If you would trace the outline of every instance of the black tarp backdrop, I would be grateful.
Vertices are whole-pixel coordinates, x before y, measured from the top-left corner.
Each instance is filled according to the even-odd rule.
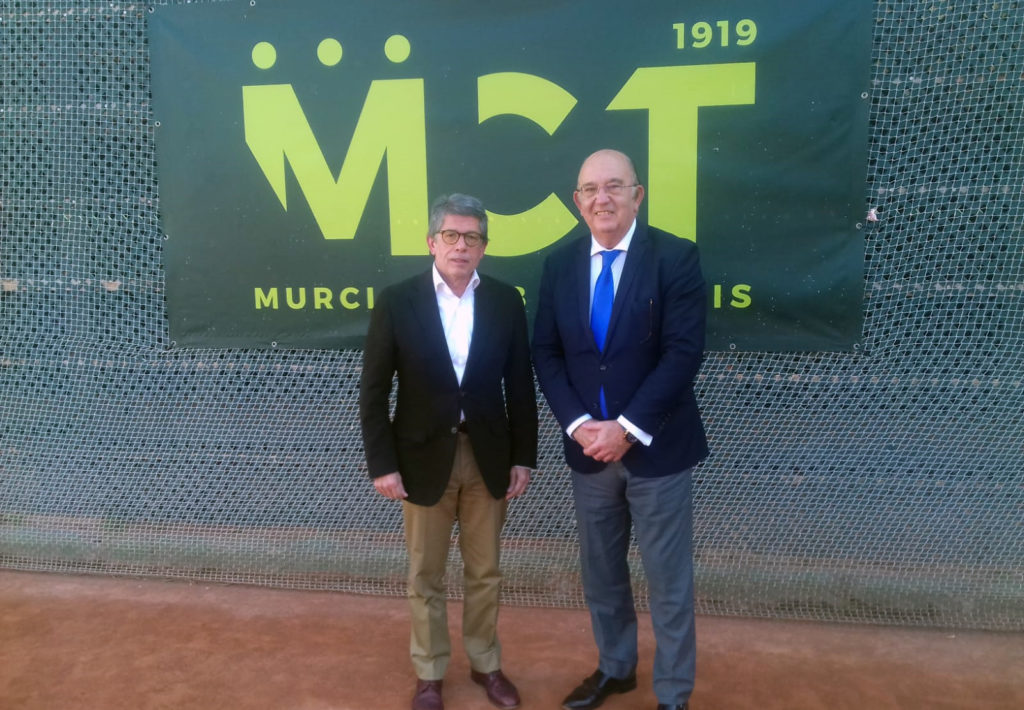
[[[709,292],[708,348],[764,351],[851,350],[860,342],[862,329],[864,182],[866,166],[871,3],[797,0],[771,10],[753,1],[624,3],[528,2],[270,2],[156,6],[149,24],[161,202],[170,336],[178,347],[359,347],[375,292],[430,265],[425,242],[427,202],[442,192],[469,192],[499,215],[519,215],[543,203],[548,212],[492,219],[490,247],[480,269],[522,287],[530,315],[543,257],[557,243],[579,232],[571,194],[581,159],[599,147],[615,147],[631,154],[648,192],[640,218],[699,243]]]

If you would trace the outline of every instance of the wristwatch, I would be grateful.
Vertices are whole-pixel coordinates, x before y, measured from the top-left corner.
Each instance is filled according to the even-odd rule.
[[[637,443],[638,440],[637,437],[627,430],[625,428],[623,431],[623,437],[628,443],[633,444]]]

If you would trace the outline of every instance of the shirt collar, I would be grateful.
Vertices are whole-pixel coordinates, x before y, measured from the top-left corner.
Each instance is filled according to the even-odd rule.
[[[432,266],[432,276],[435,293],[455,296],[455,294],[444,280],[438,271],[435,262]],[[480,282],[480,279],[477,270],[474,271],[466,291],[463,295],[475,291]]]
[[[637,222],[635,218],[625,236],[614,246],[613,250],[617,250],[628,251],[630,244],[636,228]],[[607,250],[604,246],[600,244],[592,234],[591,237],[591,249],[590,254],[593,256]]]

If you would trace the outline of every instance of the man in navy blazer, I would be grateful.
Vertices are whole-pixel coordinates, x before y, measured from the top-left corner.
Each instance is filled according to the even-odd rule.
[[[516,289],[476,271],[487,246],[487,216],[479,199],[454,193],[440,198],[432,205],[427,243],[435,262],[430,270],[386,289],[377,300],[366,337],[360,391],[360,416],[369,474],[377,491],[386,498],[403,501],[403,520],[409,559],[408,593],[412,618],[411,655],[417,681],[412,710],[443,710],[442,682],[450,657],[444,576],[454,520],[459,521],[459,541],[464,567],[463,647],[469,659],[472,680],[485,688],[489,700],[500,708],[514,708],[521,702],[517,690],[501,671],[497,623],[501,575],[499,566],[500,534],[509,500],[525,492],[537,455],[537,408],[523,300]],[[392,380],[397,373],[398,386],[394,415],[389,412]]]
[[[696,651],[693,596],[691,471],[709,452],[692,385],[704,356],[706,291],[695,243],[636,222],[644,194],[631,159],[616,150],[601,150],[588,157],[581,167],[574,200],[591,232],[551,253],[545,262],[535,322],[533,356],[538,379],[553,413],[561,426],[566,459],[571,470],[580,544],[583,584],[599,656],[598,669],[567,696],[562,706],[568,710],[590,710],[612,695],[636,688],[637,626],[627,556],[633,526],[649,584],[650,607],[656,642],[653,682],[659,710],[686,708],[694,684]]]

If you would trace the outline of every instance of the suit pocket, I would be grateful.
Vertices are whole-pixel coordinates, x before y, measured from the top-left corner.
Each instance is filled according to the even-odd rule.
[[[658,329],[658,304],[652,294],[635,300],[632,306],[632,311],[630,319],[630,341],[641,343],[646,343],[654,338]]]

